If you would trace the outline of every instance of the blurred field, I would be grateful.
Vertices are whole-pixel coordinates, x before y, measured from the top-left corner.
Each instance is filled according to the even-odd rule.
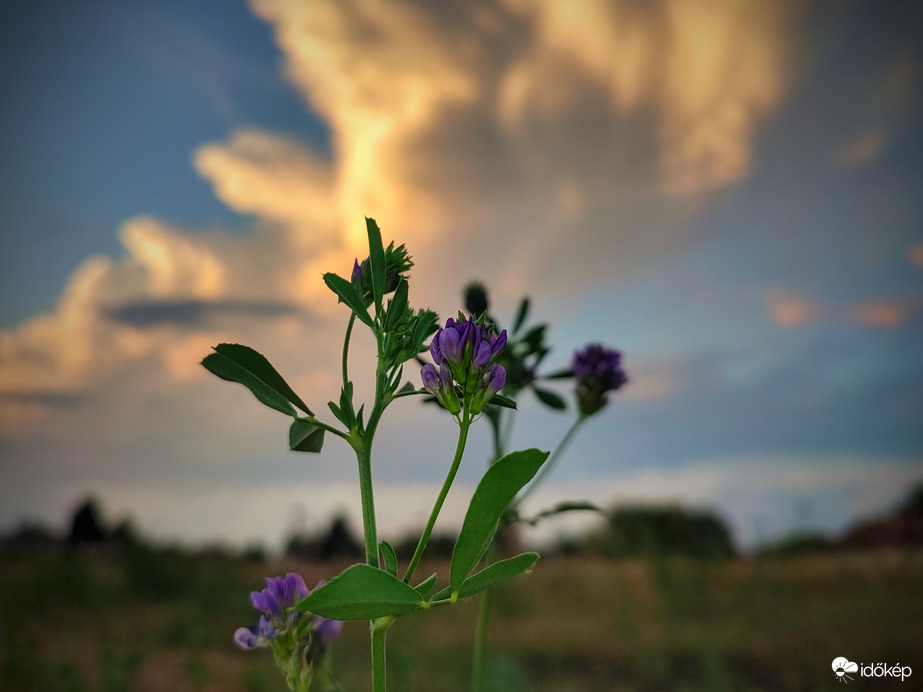
[[[923,680],[923,552],[906,550],[728,561],[698,561],[677,558],[643,561],[575,558],[542,560],[533,573],[500,592],[492,625],[491,689],[566,692],[572,690],[831,690],[836,683],[829,663],[838,655],[857,661],[903,663]],[[3,557],[0,565],[0,689],[8,691],[282,691],[286,688],[266,652],[239,652],[230,639],[236,626],[256,622],[247,595],[262,586],[262,577],[298,569],[310,584],[339,570],[341,565],[249,562],[220,555],[191,555],[142,547],[118,550],[92,547],[79,550],[60,548]],[[389,640],[390,686],[395,691],[466,690],[476,604],[473,600],[450,608],[407,616],[392,627]],[[350,623],[334,650],[334,667],[344,690],[369,690],[367,625]],[[918,683],[861,679],[856,688],[919,689]]]

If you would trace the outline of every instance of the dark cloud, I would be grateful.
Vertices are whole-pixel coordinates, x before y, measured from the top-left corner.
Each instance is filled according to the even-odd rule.
[[[70,408],[81,404],[86,398],[85,394],[63,391],[0,391],[0,402],[18,404],[47,406],[57,408]]]
[[[269,319],[287,316],[296,316],[305,317],[303,310],[298,306],[292,303],[278,301],[258,301],[228,300],[210,301],[193,299],[191,300],[141,300],[129,302],[122,305],[104,308],[102,312],[110,320],[135,327],[144,328],[169,324],[189,327],[202,326],[219,317],[245,317]]]
[[[807,346],[797,354],[742,377],[740,358],[727,354],[690,356],[666,367],[668,377],[677,380],[671,396],[647,401],[613,398],[612,411],[607,412],[613,425],[587,429],[587,437],[609,438],[616,455],[632,467],[679,467],[694,460],[775,455],[822,455],[916,458],[923,456],[923,402],[919,394],[923,389],[923,365],[911,356],[911,344],[920,334],[893,334],[847,345],[835,334]],[[599,463],[611,464],[611,458],[599,458]]]

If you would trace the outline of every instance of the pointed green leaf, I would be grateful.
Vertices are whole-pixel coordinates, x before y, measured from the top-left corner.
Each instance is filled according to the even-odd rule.
[[[380,314],[382,304],[382,299],[385,292],[386,267],[385,256],[380,231],[374,219],[366,217],[366,222],[370,253],[369,257],[372,279],[373,294],[377,310]]]
[[[525,322],[529,311],[530,304],[529,297],[524,297],[521,303],[514,322],[513,330],[513,334],[517,333]]]
[[[503,560],[494,563],[464,581],[459,591],[459,599],[468,598],[500,582],[509,580],[527,571],[536,561],[539,557],[538,553],[528,552]]]
[[[474,492],[460,533],[453,552],[451,567],[451,587],[455,593],[480,560],[492,539],[504,510],[520,489],[530,481],[547,458],[549,453],[534,449],[509,453],[490,466]]]
[[[407,394],[416,393],[418,390],[413,383],[408,381],[399,389],[397,393],[402,395]]]
[[[508,397],[498,394],[490,399],[489,404],[505,408],[513,409],[517,409],[517,403],[512,399]]]
[[[313,591],[295,607],[299,611],[308,611],[329,619],[342,620],[369,620],[382,617],[403,615],[424,606],[421,596],[413,587],[385,571],[366,564],[357,564],[350,567],[327,583]]]
[[[554,392],[533,386],[533,390],[540,401],[551,408],[558,410],[565,410],[567,406],[564,399]]]
[[[209,371],[223,379],[243,384],[264,404],[289,415],[295,415],[294,406],[308,414],[313,415],[309,408],[291,388],[265,357],[250,347],[238,344],[220,344],[213,349],[217,352],[206,357],[202,363]]]
[[[437,580],[437,574],[433,573],[426,579],[416,586],[415,589],[424,599],[436,584]]]
[[[569,368],[556,371],[547,375],[542,376],[542,379],[548,380],[557,379],[568,379],[574,377],[574,372]]]
[[[305,452],[319,453],[323,447],[325,430],[303,418],[297,418],[291,425],[289,433],[291,450]]]
[[[340,301],[344,303],[353,310],[358,319],[369,326],[373,326],[373,322],[359,292],[352,283],[333,273],[327,273],[322,276],[325,284],[339,297]]]
[[[387,540],[380,540],[379,546],[383,562],[387,571],[393,575],[397,575],[397,558],[396,553],[392,545]]]
[[[572,502],[563,502],[549,509],[543,511],[531,518],[527,519],[524,518],[519,521],[530,524],[534,526],[542,519],[564,513],[575,511],[592,511],[605,514],[604,510],[596,505],[588,502],[580,501],[574,501]]]

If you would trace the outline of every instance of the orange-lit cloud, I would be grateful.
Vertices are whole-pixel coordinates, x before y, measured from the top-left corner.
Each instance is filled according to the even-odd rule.
[[[770,289],[764,295],[764,302],[771,318],[778,325],[789,328],[799,327],[814,321],[822,315],[823,311],[819,303],[813,299],[807,297],[791,295],[777,289]]]
[[[904,324],[915,313],[915,306],[905,302],[889,301],[867,301],[856,304],[853,308],[852,313],[855,320],[863,325],[886,328],[895,328]]]
[[[90,258],[75,271],[54,310],[0,334],[0,403],[22,410],[25,393],[74,391],[142,360],[163,374],[163,383],[188,381],[197,372],[182,363],[213,336],[246,332],[252,320],[141,325],[112,317],[124,308],[234,310],[276,302],[323,320],[339,312],[320,278],[323,271],[349,272],[353,257],[363,255],[364,215],[377,218],[386,238],[406,242],[416,260],[414,296],[442,312],[456,308],[459,288],[474,276],[488,281],[496,302],[511,301],[537,284],[566,303],[583,288],[643,265],[648,258],[677,247],[707,199],[700,193],[738,182],[751,170],[756,130],[783,98],[786,80],[788,4],[665,0],[648,4],[595,0],[536,3],[511,0],[450,5],[331,0],[306,5],[300,0],[251,0],[253,11],[272,25],[290,79],[330,128],[330,156],[321,155],[290,137],[250,128],[231,133],[226,141],[205,143],[193,153],[195,166],[224,204],[255,219],[251,233],[241,236],[216,229],[188,231],[149,217],[130,218],[119,230],[123,256]],[[308,334],[299,317],[288,317],[261,331],[287,343]],[[316,352],[331,338],[315,324],[309,341]]]
[[[923,269],[923,242],[911,248],[908,254],[909,259],[915,264]]]

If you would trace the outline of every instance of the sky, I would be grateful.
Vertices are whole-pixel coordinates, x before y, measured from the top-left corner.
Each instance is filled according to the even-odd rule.
[[[320,457],[287,451],[287,420],[258,404],[246,390],[211,377],[198,363],[217,342],[246,342],[266,355],[316,412],[338,395],[339,357],[347,315],[320,279],[327,270],[347,275],[364,250],[364,215],[412,253],[411,303],[451,316],[467,280],[486,283],[494,315],[509,324],[521,296],[530,295],[534,321],[550,323],[549,371],[567,365],[575,348],[597,341],[622,350],[631,382],[583,430],[528,508],[581,497],[600,503],[670,502],[719,512],[741,546],[754,546],[797,529],[839,532],[858,518],[886,512],[923,473],[923,63],[920,7],[901,2],[714,0],[413,1],[179,0],[12,1],[0,4],[0,406],[0,532],[32,519],[62,528],[77,502],[93,493],[112,519],[130,516],[145,534],[168,541],[280,544],[292,529],[316,530],[342,510],[360,527],[357,473],[350,450],[330,439]],[[451,418],[404,398],[387,410],[376,444],[374,470],[380,530],[394,536],[423,523],[451,459],[455,432]],[[576,414],[550,412],[526,397],[517,415],[513,446],[554,448]],[[489,455],[487,423],[477,428],[440,523],[456,528]],[[368,335],[358,334],[351,354],[358,394],[368,398],[375,357]],[[545,524],[536,541],[586,526],[587,517]]]

